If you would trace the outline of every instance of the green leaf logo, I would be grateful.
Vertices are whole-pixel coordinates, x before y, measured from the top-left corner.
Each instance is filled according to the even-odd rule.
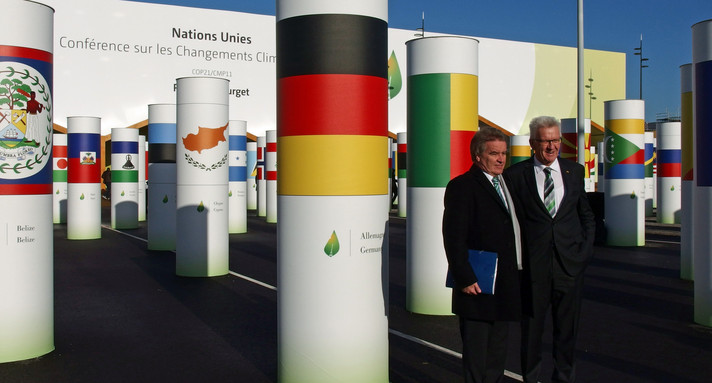
[[[164,204],[168,202],[168,196],[166,195],[164,195],[164,197],[162,201]]]
[[[670,189],[672,191],[674,191],[675,190],[675,186],[673,184]]]
[[[337,254],[340,248],[338,239],[336,235],[335,231],[333,231],[324,249],[324,252],[330,257],[332,257]]]
[[[635,191],[633,191],[630,196],[631,199],[635,199],[636,197]]]
[[[56,194],[59,195],[60,193],[59,189],[57,189]]]
[[[230,189],[228,196],[231,197],[232,197],[233,194],[231,190]]]
[[[121,195],[120,193],[121,196],[125,196],[125,193],[122,189]]]
[[[397,59],[395,55],[395,51],[393,51],[388,61],[388,79],[389,99],[392,99],[397,96],[400,92],[402,88],[402,76]]]
[[[85,198],[84,194],[82,193],[80,197],[80,200],[84,200]]]
[[[205,209],[203,202],[201,201],[198,207],[197,206],[197,211],[199,212],[203,212]]]

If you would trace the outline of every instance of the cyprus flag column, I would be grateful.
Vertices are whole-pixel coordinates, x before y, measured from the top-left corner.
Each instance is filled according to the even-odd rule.
[[[0,258],[0,363],[27,359],[44,355],[54,349],[53,235],[52,124],[53,101],[52,96],[53,29],[54,11],[49,7],[31,1],[3,0],[3,31],[0,35],[0,77],[9,90],[12,85],[12,93],[0,93],[0,130],[3,134],[0,150]]]
[[[279,177],[278,188],[278,378],[280,382],[325,382],[388,383],[388,338],[386,288],[387,284],[384,251],[387,235],[389,200],[388,192],[387,77],[387,0],[277,0],[277,96]]]
[[[182,276],[206,277],[228,274],[229,251],[228,216],[228,83],[226,79],[203,77],[177,78],[177,140],[176,151],[177,181],[176,274]]]

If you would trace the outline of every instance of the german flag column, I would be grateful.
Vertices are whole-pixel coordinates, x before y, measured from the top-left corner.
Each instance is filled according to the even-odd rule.
[[[389,206],[387,158],[389,149],[387,131],[387,0],[358,0],[334,2],[327,0],[277,0],[277,29],[278,205],[278,374],[280,382],[388,382],[387,273],[387,231]]]

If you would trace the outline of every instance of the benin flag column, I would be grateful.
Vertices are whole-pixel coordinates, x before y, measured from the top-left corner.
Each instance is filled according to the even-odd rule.
[[[354,0],[337,2],[328,0],[277,0],[277,89],[279,182],[278,186],[278,378],[280,382],[388,382],[388,338],[386,288],[387,284],[386,253],[389,200],[388,192],[387,79],[387,0]]]

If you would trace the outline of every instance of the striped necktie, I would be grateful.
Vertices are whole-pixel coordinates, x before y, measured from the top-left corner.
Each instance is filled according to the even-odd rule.
[[[544,203],[549,213],[553,217],[556,212],[556,205],[554,185],[554,181],[551,175],[551,167],[547,167],[543,169],[545,174],[544,189]]]
[[[492,179],[492,182],[497,193],[502,200],[505,206],[507,206],[507,204],[501,188],[500,183],[498,176],[494,176]]]

